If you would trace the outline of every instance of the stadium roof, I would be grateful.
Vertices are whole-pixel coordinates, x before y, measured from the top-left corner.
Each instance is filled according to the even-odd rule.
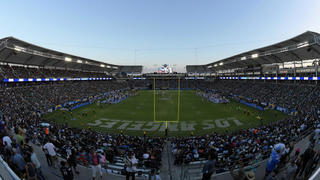
[[[197,72],[205,70],[201,72],[214,72],[219,70],[223,70],[239,68],[243,68],[255,66],[260,66],[265,64],[282,63],[292,61],[300,61],[304,60],[320,58],[320,34],[315,32],[308,31],[297,36],[287,40],[268,46],[261,48],[256,49],[246,52],[227,58],[211,63],[203,65],[187,65],[187,72]]]
[[[13,37],[7,37],[0,40],[0,62],[10,63],[17,64],[38,66],[43,67],[52,67],[65,68],[79,70],[93,71],[114,72],[127,72],[123,70],[130,70],[130,72],[142,72],[142,66],[124,66],[111,64],[89,59],[56,51],[41,47],[18,39]]]

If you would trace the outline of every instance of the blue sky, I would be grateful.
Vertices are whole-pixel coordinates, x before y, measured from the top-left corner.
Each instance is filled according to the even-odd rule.
[[[213,62],[245,51],[275,43],[295,36],[308,30],[320,32],[320,0],[236,0],[232,1],[204,0],[99,0],[38,1],[32,0],[26,1],[11,0],[1,2],[0,20],[0,38],[11,36],[48,48],[114,64],[141,64],[151,68],[156,64],[177,64],[179,71],[183,70],[185,64],[203,64]]]

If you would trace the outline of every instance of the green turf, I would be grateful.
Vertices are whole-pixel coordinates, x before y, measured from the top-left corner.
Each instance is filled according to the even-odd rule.
[[[164,134],[163,129],[166,123],[151,123],[154,121],[154,103],[156,108],[156,121],[177,121],[178,117],[177,113],[178,109],[178,91],[173,90],[167,91],[163,95],[162,91],[157,91],[155,104],[154,101],[154,91],[138,91],[136,96],[131,97],[124,101],[118,104],[106,104],[99,107],[96,103],[74,110],[71,114],[77,119],[72,121],[68,112],[59,110],[45,115],[46,119],[60,123],[69,123],[67,124],[74,127],[89,128],[99,131],[115,133],[119,133],[121,128],[124,128],[124,133],[131,135],[143,135],[144,129],[149,129],[147,131],[148,135],[160,136]],[[177,126],[177,131],[169,131],[169,135],[174,136],[189,136],[193,130],[195,135],[200,135],[210,133],[214,131],[220,133],[228,131],[235,131],[258,126],[262,124],[257,118],[258,112],[261,112],[261,116],[264,124],[279,120],[288,116],[278,111],[272,110],[260,111],[256,109],[236,102],[232,102],[227,104],[215,104],[197,95],[195,91],[185,90],[180,93],[180,117],[178,123],[168,123],[172,126]],[[96,126],[86,124],[93,123],[102,118],[109,119],[104,121],[102,120],[103,124]],[[218,127],[216,123],[219,118],[223,125],[227,121],[228,127]],[[225,120],[232,117],[238,120],[243,125],[238,125],[234,120]],[[87,112],[89,116],[85,117],[80,116],[83,112]],[[249,110],[251,115],[246,115],[243,110]],[[188,129],[193,122],[195,130]],[[133,128],[138,125],[138,130],[127,130]],[[155,131],[150,131],[151,126],[155,128]],[[208,123],[214,128],[209,129]],[[240,106],[241,110],[237,110]],[[105,124],[108,120],[109,124]]]

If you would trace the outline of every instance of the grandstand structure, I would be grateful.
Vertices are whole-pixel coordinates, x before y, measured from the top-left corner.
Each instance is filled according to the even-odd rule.
[[[201,77],[225,79],[244,79],[267,80],[313,80],[317,82],[319,80],[318,76],[320,69],[320,34],[315,32],[308,31],[297,36],[287,40],[268,46],[249,51],[211,63],[202,65],[186,65],[187,74],[155,74],[151,73],[142,75],[142,65],[118,65],[106,63],[48,49],[11,37],[0,39],[0,76],[4,82],[47,81],[55,81],[72,80],[70,78],[76,78],[73,80],[99,80],[99,78],[106,78],[101,80],[108,80],[115,76],[124,77],[131,74],[136,78],[143,77],[151,78],[156,77],[160,78],[167,77],[186,77],[186,79],[193,77]],[[27,68],[24,74],[18,74],[14,72],[20,72]],[[60,77],[56,74],[60,74],[64,71],[64,76]],[[49,78],[47,80],[41,78]]]
[[[192,76],[211,76],[226,79],[247,79],[280,80],[320,80],[317,78],[303,78],[306,77],[318,77],[320,56],[320,34],[315,32],[308,31],[295,37],[266,47],[256,49],[229,57],[215,62],[203,65],[186,65],[187,73]]]
[[[82,78],[74,80],[106,80],[112,76],[123,73],[142,73],[142,66],[129,66],[111,64],[89,59],[52,50],[35,45],[18,39],[13,37],[8,37],[6,38],[0,39],[0,60],[1,68],[0,73],[4,81],[12,82],[38,81],[55,81],[72,80],[64,78]],[[70,72],[68,73],[64,73],[63,77],[59,76],[61,72]],[[25,74],[18,74],[22,71],[25,71]],[[46,80],[40,78],[51,78]],[[97,78],[105,78],[103,79],[95,79]],[[16,72],[15,69],[19,69]],[[92,79],[85,79],[90,78]]]
[[[320,34],[308,31],[293,38],[270,46],[249,51],[205,65],[186,65],[187,73],[165,74],[158,74],[154,73],[142,74],[143,66],[125,66],[106,63],[48,49],[10,37],[0,39],[0,87],[9,87],[10,82],[13,87],[20,83],[31,82],[38,86],[42,82],[65,81],[100,81],[115,80],[111,82],[96,82],[96,84],[77,84],[69,85],[65,82],[62,87],[54,83],[45,87],[33,88],[32,86],[21,88],[4,89],[8,99],[4,102],[18,108],[14,109],[10,106],[2,108],[13,111],[3,111],[7,115],[12,112],[19,114],[20,107],[25,103],[29,110],[23,118],[27,117],[33,123],[33,110],[41,106],[36,106],[38,101],[52,99],[49,92],[54,92],[59,101],[43,101],[41,108],[44,113],[46,107],[57,106],[58,102],[70,105],[84,103],[88,104],[88,98],[84,95],[91,96],[101,94],[106,87],[117,89],[122,89],[136,87],[150,87],[150,81],[157,81],[160,88],[166,89],[178,87],[180,93],[180,78],[186,88],[191,87],[195,89],[197,84],[193,86],[192,81],[188,85],[187,80],[200,80],[204,88],[211,88],[209,81],[218,79],[227,80],[275,80],[309,81],[317,83],[320,79],[319,75],[320,67]],[[158,159],[162,159],[162,167],[166,165],[168,170],[161,173],[171,177],[166,179],[189,179],[195,177],[201,178],[202,173],[201,169],[206,158],[201,158],[185,167],[181,166],[180,173],[174,174],[176,167],[169,167],[173,162],[172,148],[170,143],[156,138],[150,143],[142,144],[143,137],[123,137],[128,141],[136,142],[137,146],[157,148],[156,154]],[[126,150],[122,149],[114,158],[112,163],[108,164],[107,171],[122,178],[125,165],[123,158]],[[295,96],[303,95],[301,99],[309,98],[311,105],[316,104],[318,87],[305,88],[306,94],[298,88],[291,90]],[[297,135],[294,140],[299,141],[305,140],[312,131],[315,123],[312,119],[308,119],[308,129]],[[1,159],[0,169],[6,169],[6,177],[12,177],[9,179],[19,179],[4,161]],[[267,154],[256,159],[257,163],[251,165],[259,164],[256,168],[264,173],[265,167],[259,165],[265,164],[265,160],[269,155],[270,148]],[[144,165],[137,170],[141,173],[140,178],[147,179],[152,169]],[[217,179],[224,179],[229,178],[229,164],[222,168],[222,173],[215,175]],[[251,85],[243,86],[236,84],[239,86],[230,86],[230,90],[246,88]],[[60,96],[59,92],[63,92],[64,88],[71,89],[65,96]],[[268,86],[256,85],[257,90],[264,89],[271,90]],[[60,157],[65,159],[65,153],[61,146]],[[318,168],[312,177],[318,178],[320,173]],[[18,99],[11,102],[10,96],[16,93],[20,95],[12,97]],[[30,91],[39,99],[26,96]],[[299,101],[293,96],[292,99],[302,104],[308,104],[303,100]],[[275,90],[285,92],[286,85]],[[91,132],[93,137],[102,135]],[[305,143],[301,143],[299,147],[305,148]],[[115,144],[111,147],[117,149],[119,145]],[[265,174],[257,173],[257,177],[261,177]],[[93,85],[96,89],[89,93]],[[283,102],[293,103],[283,98]],[[81,98],[81,102],[72,100]],[[67,99],[74,103],[67,104]],[[286,96],[280,92],[279,97]],[[134,76],[125,76],[132,73]],[[89,169],[83,166],[84,171]],[[298,108],[305,110],[303,106]],[[177,144],[181,144],[177,138]],[[225,156],[221,152],[220,157]],[[72,94],[71,90],[77,92]],[[122,82],[129,82],[128,85]],[[296,129],[300,130],[300,125]],[[134,80],[143,80],[138,82]],[[255,89],[251,88],[253,93]],[[29,105],[33,103],[34,107]]]

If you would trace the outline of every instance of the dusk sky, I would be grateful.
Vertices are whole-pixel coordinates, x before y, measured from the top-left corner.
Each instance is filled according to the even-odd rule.
[[[231,1],[201,0],[96,0],[40,1],[30,0],[26,1],[10,0],[1,2],[0,21],[0,38],[10,36],[51,49],[109,63],[124,65],[143,65],[149,68],[163,64],[177,65],[177,71],[183,71],[186,64],[207,64],[246,51],[265,46],[290,38],[309,30],[311,31],[320,32],[320,0],[237,0]]]

